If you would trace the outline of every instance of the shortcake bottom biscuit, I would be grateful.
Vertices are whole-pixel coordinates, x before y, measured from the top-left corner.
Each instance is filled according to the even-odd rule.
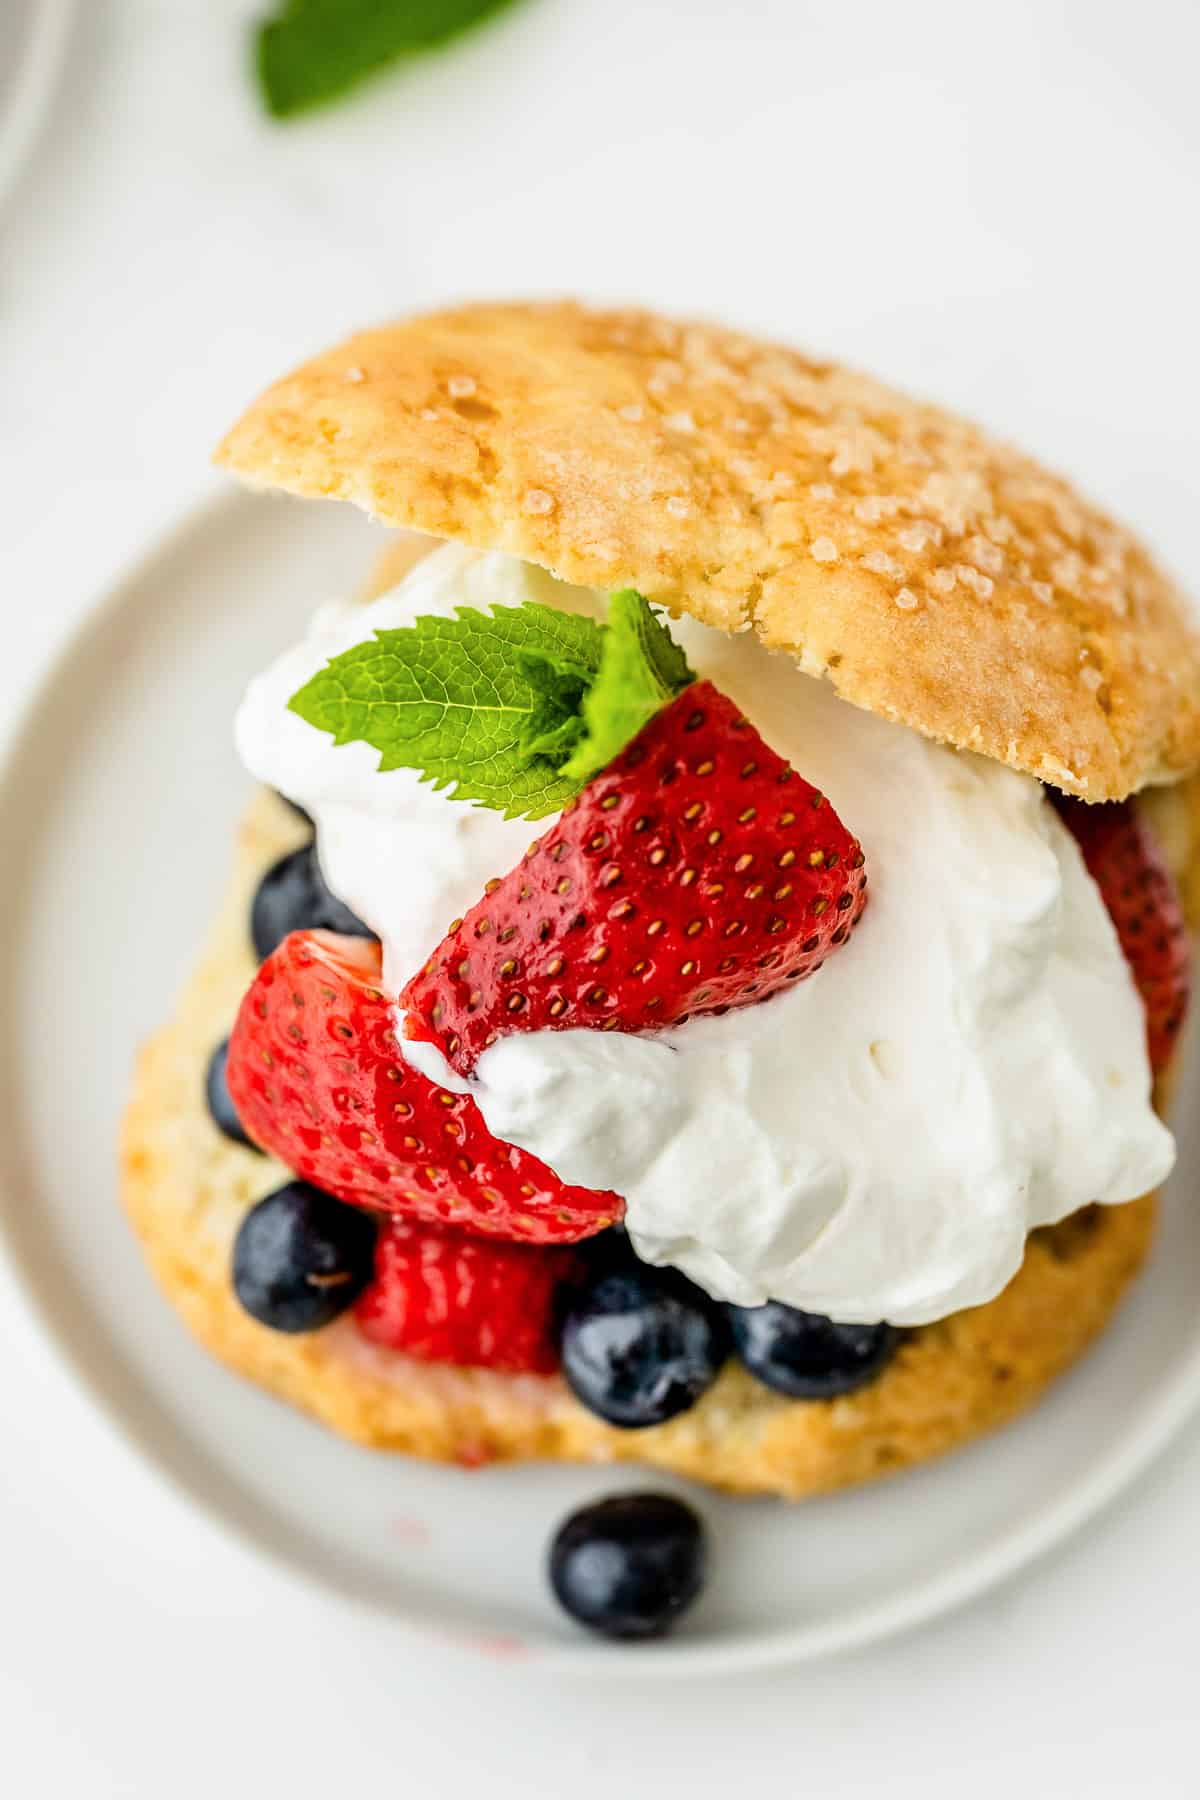
[[[637,1432],[615,1431],[577,1404],[559,1377],[514,1376],[429,1365],[366,1343],[350,1318],[309,1336],[279,1335],[253,1322],[236,1301],[229,1276],[232,1240],[248,1207],[288,1177],[281,1165],[226,1140],[210,1122],[204,1098],[204,1069],[212,1049],[228,1032],[255,965],[246,927],[250,899],[265,868],[304,839],[304,827],[274,795],[260,793],[241,829],[235,875],[210,942],[174,1016],[141,1053],[122,1133],[123,1199],[157,1281],[200,1341],[231,1368],[353,1440],[378,1448],[466,1463],[525,1458],[641,1462],[733,1491],[799,1498],[892,1472],[942,1453],[1014,1417],[1075,1359],[1107,1323],[1147,1251],[1155,1216],[1153,1197],[1114,1208],[1093,1208],[1031,1237],[1022,1269],[1003,1293],[988,1304],[904,1334],[897,1356],[870,1387],[833,1401],[788,1401],[731,1363],[699,1404],[665,1426]],[[1155,803],[1186,892],[1194,890],[1195,796],[1184,789]]]

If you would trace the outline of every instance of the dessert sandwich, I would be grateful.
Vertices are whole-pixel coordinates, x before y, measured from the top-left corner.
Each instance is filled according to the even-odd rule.
[[[236,725],[240,754],[262,787],[241,827],[231,890],[174,1017],[141,1054],[121,1138],[124,1201],[157,1281],[202,1343],[242,1375],[363,1444],[473,1465],[511,1457],[638,1461],[732,1490],[802,1496],[886,1473],[950,1449],[1025,1408],[1103,1330],[1144,1257],[1174,1148],[1160,1111],[1178,1059],[1200,890],[1200,645],[1184,599],[1134,538],[1051,473],[967,423],[837,366],[731,332],[638,312],[536,304],[465,307],[361,333],[269,388],[219,447],[218,461],[254,487],[355,502],[395,533],[364,595],[330,602],[247,691]]]

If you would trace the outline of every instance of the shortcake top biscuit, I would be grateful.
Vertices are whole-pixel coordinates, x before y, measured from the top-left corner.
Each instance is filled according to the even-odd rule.
[[[734,332],[633,310],[597,311],[556,303],[463,307],[360,333],[271,386],[222,443],[217,459],[255,485],[355,501],[383,522],[515,553],[574,582],[612,590],[631,585],[651,599],[725,630],[751,629],[853,702],[961,749],[976,750],[1090,800],[1113,799],[1184,773],[1200,759],[1200,640],[1183,596],[1133,536],[1036,463],[965,421],[842,367]]]

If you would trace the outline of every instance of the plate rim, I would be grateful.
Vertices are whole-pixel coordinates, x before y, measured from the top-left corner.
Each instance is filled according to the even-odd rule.
[[[867,1648],[950,1614],[992,1590],[1066,1541],[1135,1482],[1167,1447],[1200,1404],[1200,1329],[1194,1341],[1118,1441],[1060,1496],[943,1569],[879,1600],[854,1606],[830,1621],[741,1632],[727,1641],[691,1640],[685,1636],[648,1646],[614,1646],[584,1637],[556,1643],[516,1641],[522,1664],[565,1674],[678,1678],[694,1675],[735,1675],[810,1662]],[[352,1594],[331,1593],[326,1583],[285,1550],[276,1548],[203,1499],[165,1459],[148,1446],[59,1331],[27,1276],[7,1231],[0,1228],[0,1261],[53,1366],[84,1394],[103,1426],[157,1482],[243,1552],[264,1556],[274,1571],[315,1595],[333,1599],[420,1644],[433,1639],[479,1655],[495,1652],[469,1633],[442,1627]],[[148,579],[156,563],[182,550],[192,535],[215,528],[224,516],[278,503],[273,497],[224,488],[185,505],[74,610],[29,687],[0,721],[0,837],[8,809],[21,741],[65,670]]]
[[[35,0],[32,24],[7,116],[0,123],[0,201],[10,194],[36,142],[62,67],[76,0]]]

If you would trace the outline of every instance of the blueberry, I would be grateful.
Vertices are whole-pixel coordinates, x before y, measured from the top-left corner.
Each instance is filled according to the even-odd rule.
[[[620,1224],[614,1224],[588,1238],[581,1240],[575,1249],[585,1265],[591,1279],[595,1280],[603,1272],[635,1265],[637,1261],[624,1226]]]
[[[848,1393],[871,1382],[892,1358],[898,1342],[898,1334],[890,1324],[845,1324],[772,1301],[762,1306],[745,1308],[733,1306],[727,1307],[735,1348],[749,1371],[770,1388],[794,1398],[822,1399]]]
[[[703,1523],[691,1507],[667,1494],[643,1493],[616,1496],[581,1508],[567,1519],[554,1538],[549,1555],[549,1578],[556,1597],[566,1612],[589,1629],[616,1639],[645,1639],[663,1635],[696,1599],[705,1578],[706,1544]]]
[[[251,913],[251,936],[260,959],[266,959],[292,931],[319,928],[354,936],[374,937],[369,928],[329,890],[321,873],[315,844],[307,844],[274,864],[263,877],[254,898]]]
[[[674,1272],[632,1262],[607,1267],[601,1258],[573,1297],[564,1317],[561,1348],[563,1372],[572,1391],[584,1406],[613,1425],[633,1430],[660,1424],[691,1407],[714,1380],[727,1353],[726,1328],[719,1312],[700,1291]]]
[[[212,1053],[206,1070],[205,1089],[208,1108],[214,1124],[228,1139],[256,1150],[259,1148],[248,1135],[234,1106],[228,1088],[226,1074],[229,1040],[225,1038]]]
[[[373,1272],[375,1225],[370,1216],[303,1182],[295,1180],[265,1197],[247,1214],[237,1234],[233,1254],[233,1286],[243,1307],[259,1322],[281,1332],[295,1333],[315,1330],[329,1323],[353,1303]]]

